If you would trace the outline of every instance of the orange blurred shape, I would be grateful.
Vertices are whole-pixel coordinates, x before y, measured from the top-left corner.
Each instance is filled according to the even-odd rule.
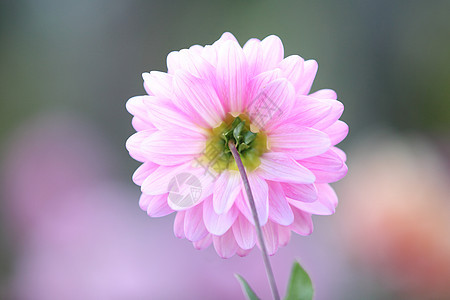
[[[386,135],[381,135],[368,139],[349,153],[351,159],[348,178],[338,187],[342,199],[339,213],[342,229],[348,242],[350,253],[355,256],[357,262],[374,272],[388,289],[411,298],[425,298],[442,299],[450,296],[450,178],[445,166],[446,162],[429,143],[418,138],[412,139]]]

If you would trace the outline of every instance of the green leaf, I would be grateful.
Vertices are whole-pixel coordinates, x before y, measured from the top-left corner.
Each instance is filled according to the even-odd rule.
[[[288,286],[286,295],[285,300],[309,300],[313,299],[314,290],[313,289],[311,280],[309,276],[306,272],[300,265],[298,262],[294,262],[291,273],[291,275]]]
[[[236,117],[232,123],[231,126],[231,128],[235,128],[236,126],[242,122],[242,120],[238,117]]]
[[[260,299],[253,291],[249,285],[243,277],[238,274],[235,274],[235,276],[241,285],[242,289],[243,292],[248,300],[258,300]]]
[[[225,131],[221,134],[222,139],[227,143],[229,142],[227,141],[231,138],[233,131],[233,129],[229,129]]]
[[[236,143],[239,143],[241,138],[241,134],[244,128],[245,122],[241,122],[234,128],[233,135],[235,139]]]
[[[249,149],[250,146],[246,145],[248,144],[241,143],[240,145],[239,143],[238,150],[240,153],[244,151],[245,150]]]
[[[255,140],[257,134],[250,131],[247,131],[244,135],[244,143],[248,145],[254,140]]]

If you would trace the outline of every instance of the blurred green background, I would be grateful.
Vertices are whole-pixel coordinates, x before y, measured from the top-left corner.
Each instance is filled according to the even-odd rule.
[[[46,0],[12,1],[2,0],[0,4],[0,161],[4,166],[16,150],[12,144],[19,129],[40,116],[65,115],[90,126],[104,142],[114,171],[107,175],[136,193],[123,200],[137,206],[138,188],[131,183],[130,176],[138,164],[129,157],[125,148],[125,140],[132,134],[131,117],[125,110],[126,99],[143,93],[141,73],[152,70],[166,71],[165,60],[168,53],[195,44],[211,44],[225,31],[231,31],[242,45],[251,37],[263,38],[271,34],[277,34],[285,45],[285,55],[298,54],[306,59],[315,58],[319,64],[319,71],[312,89],[333,88],[346,107],[342,119],[350,125],[350,134],[341,146],[348,153],[351,176],[352,150],[375,131],[388,131],[396,139],[422,140],[433,149],[447,177],[450,166],[450,1],[368,1],[137,1],[54,1]],[[16,265],[18,245],[11,242],[10,223],[2,228],[2,294],[20,299],[9,288]],[[368,277],[365,287],[355,288],[356,294],[352,294],[352,284],[348,283],[333,299],[366,299],[382,297],[406,297],[398,287],[375,283]],[[314,219],[318,227],[324,232],[338,221],[334,217]],[[345,189],[340,196],[341,206],[346,206]],[[6,183],[10,173],[3,170],[1,180]],[[38,169],[35,176],[46,176],[43,169]],[[2,193],[2,203],[9,201],[7,193]],[[344,180],[351,186],[350,176]],[[22,182],[23,189],[27,189],[27,182]],[[169,221],[166,230],[171,235]],[[359,226],[349,221],[348,226]],[[146,218],[147,225],[154,222]],[[3,207],[3,214],[10,214]]]

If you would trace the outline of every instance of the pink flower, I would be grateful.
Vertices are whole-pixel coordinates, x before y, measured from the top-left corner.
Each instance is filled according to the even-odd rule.
[[[152,217],[160,217],[176,212],[174,231],[176,236],[192,241],[196,249],[203,249],[213,243],[218,254],[225,259],[236,254],[244,256],[257,244],[254,223],[237,168],[226,142],[234,140],[247,170],[269,254],[273,255],[279,247],[289,243],[291,231],[305,236],[313,231],[312,214],[326,215],[333,214],[338,201],[336,195],[328,183],[341,179],[347,172],[344,152],[334,146],[348,134],[348,126],[339,120],[344,106],[338,101],[335,91],[325,89],[309,94],[317,69],[317,62],[313,60],[304,61],[300,56],[294,55],[284,58],[283,42],[276,36],[269,36],[263,40],[251,39],[241,48],[232,33],[225,33],[213,44],[202,47],[198,45],[170,53],[167,59],[168,73],[155,71],[143,74],[144,86],[149,95],[133,97],[127,103],[127,110],[134,116],[132,123],[137,132],[128,139],[126,146],[131,156],[142,163],[133,176],[134,182],[141,186],[140,206]]]

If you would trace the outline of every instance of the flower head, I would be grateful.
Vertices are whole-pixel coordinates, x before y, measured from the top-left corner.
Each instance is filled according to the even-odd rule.
[[[262,40],[250,39],[242,48],[232,34],[224,33],[220,39],[211,45],[201,46],[195,45],[187,49],[171,52],[167,58],[168,72],[153,71],[143,74],[144,86],[149,95],[133,97],[127,103],[127,109],[134,117],[132,123],[137,132],[128,139],[126,146],[131,156],[142,163],[133,176],[134,182],[141,186],[140,206],[152,217],[160,217],[176,212],[174,227],[175,235],[192,241],[196,249],[204,249],[212,243],[221,257],[231,257],[236,253],[244,257],[257,243],[256,232],[249,205],[233,158],[227,145],[230,140],[234,142],[245,166],[254,195],[257,210],[269,254],[274,254],[280,246],[287,245],[292,230],[301,235],[309,235],[313,229],[311,214],[327,215],[333,213],[338,201],[336,195],[328,183],[341,179],[347,172],[344,152],[334,146],[348,134],[348,126],[339,120],[344,106],[338,101],[335,91],[327,89],[309,93],[318,67],[315,60],[304,61],[299,55],[285,57],[281,40],[273,35]]]

